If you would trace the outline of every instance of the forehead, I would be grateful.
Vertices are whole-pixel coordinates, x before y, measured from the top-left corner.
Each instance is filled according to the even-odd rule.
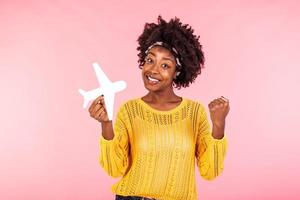
[[[154,55],[160,54],[164,57],[169,57],[174,58],[173,54],[166,48],[161,46],[155,46],[151,48],[149,52],[156,54]]]

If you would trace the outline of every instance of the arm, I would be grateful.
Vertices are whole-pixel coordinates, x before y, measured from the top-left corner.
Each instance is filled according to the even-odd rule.
[[[118,177],[123,176],[126,172],[128,167],[129,159],[129,141],[128,132],[126,126],[126,111],[123,105],[119,111],[117,115],[115,123],[113,128],[111,121],[102,123],[102,134],[100,137],[100,159],[99,157],[100,164],[103,168],[110,176],[114,177]]]
[[[213,130],[213,134],[211,131],[207,116],[205,109],[201,105],[199,115],[199,122],[197,134],[196,149],[196,155],[197,165],[201,175],[204,179],[208,180],[212,180],[222,173],[224,166],[224,161],[226,153],[227,147],[227,140],[225,135],[224,137],[224,128],[222,134],[222,129],[214,125]]]

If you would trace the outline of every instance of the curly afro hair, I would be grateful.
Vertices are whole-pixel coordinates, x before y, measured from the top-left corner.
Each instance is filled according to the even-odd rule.
[[[170,46],[175,48],[178,52],[180,62],[183,67],[175,69],[180,72],[179,76],[173,80],[173,86],[179,89],[182,87],[188,87],[190,83],[193,83],[198,75],[201,74],[201,68],[204,68],[204,54],[202,50],[202,45],[200,45],[199,40],[200,36],[196,36],[193,34],[194,30],[187,24],[182,24],[179,18],[176,17],[167,23],[159,14],[158,19],[158,24],[152,23],[146,23],[144,27],[143,33],[139,36],[138,40],[139,46],[137,47],[139,60],[139,68],[142,68],[146,56],[146,49],[154,43],[158,41],[165,43]]]

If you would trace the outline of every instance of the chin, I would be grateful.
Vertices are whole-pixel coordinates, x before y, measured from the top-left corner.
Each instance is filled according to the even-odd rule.
[[[146,89],[150,92],[160,92],[164,90],[164,89],[160,87],[158,88],[159,87],[155,88],[154,88],[150,86],[151,87],[147,86],[144,86],[145,88]]]

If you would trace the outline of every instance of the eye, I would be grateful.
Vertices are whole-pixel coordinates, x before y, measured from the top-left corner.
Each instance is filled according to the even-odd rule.
[[[145,61],[147,63],[151,63],[152,61],[152,59],[150,58],[146,58]]]
[[[166,64],[162,64],[162,68],[167,69],[169,66]]]

